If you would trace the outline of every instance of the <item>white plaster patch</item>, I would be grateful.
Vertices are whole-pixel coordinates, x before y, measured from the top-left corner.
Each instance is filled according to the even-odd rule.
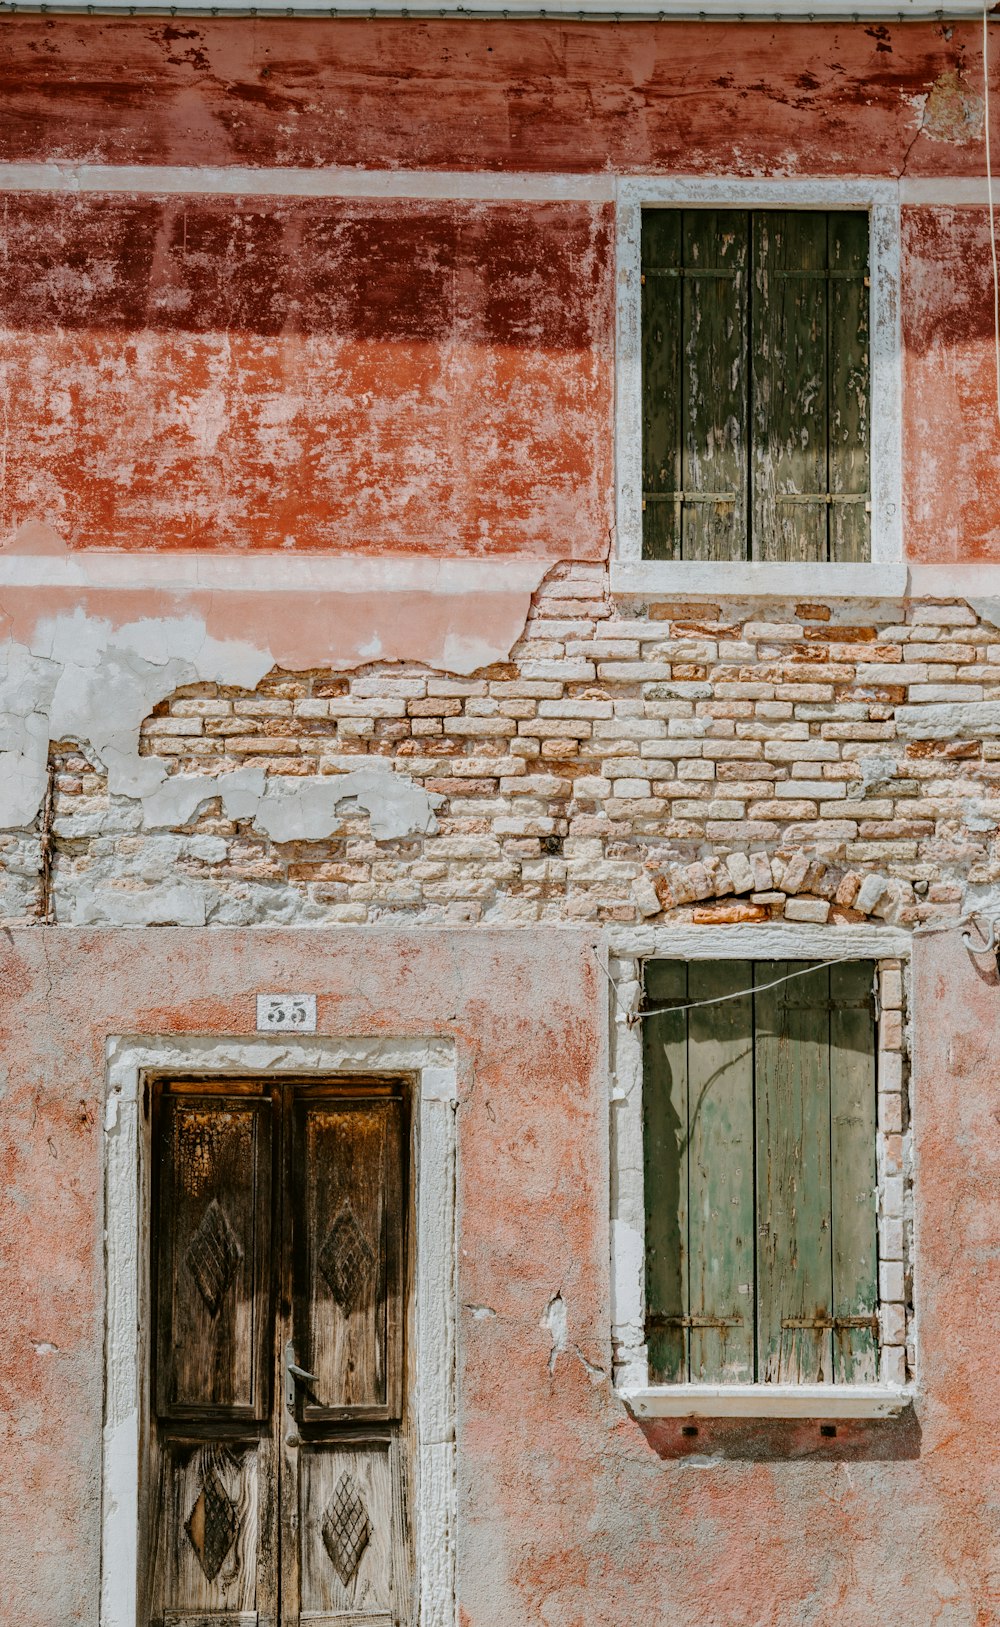
[[[548,1369],[550,1376],[554,1374],[556,1363],[559,1355],[564,1353],[567,1347],[568,1329],[568,1316],[566,1304],[560,1291],[547,1302],[540,1325],[549,1333],[551,1343],[548,1364]]]
[[[414,834],[432,834],[438,828],[433,809],[444,799],[424,790],[406,776],[383,767],[367,768],[331,775],[266,779],[260,767],[251,766],[213,778],[196,775],[174,775],[142,799],[144,825],[149,829],[171,829],[190,822],[209,801],[219,797],[228,818],[251,821],[256,829],[277,842],[325,839],[341,828],[340,808],[344,803],[362,807],[370,816],[372,836],[377,840],[391,840]]]
[[[502,562],[415,560],[360,561],[283,557],[234,561],[231,556],[198,555],[180,560],[65,551],[57,537],[40,551],[0,554],[1,608],[15,632],[0,661],[0,829],[21,830],[34,820],[45,793],[49,742],[68,739],[91,751],[107,771],[110,794],[142,799],[149,829],[191,819],[208,796],[222,795],[230,818],[252,818],[276,840],[329,835],[338,825],[331,790],[317,779],[296,780],[291,788],[265,787],[254,768],[228,776],[225,788],[190,775],[170,779],[164,760],[139,754],[140,727],[155,705],[182,685],[210,682],[252,690],[274,666],[301,663],[345,670],[380,655],[387,660],[412,659],[462,676],[507,656],[523,629],[532,595],[548,568],[543,560],[517,558]],[[336,800],[352,798],[371,814],[373,834],[380,840],[434,830],[432,801],[402,776],[365,769],[342,777]],[[177,613],[139,615],[120,625],[89,607],[120,604],[124,592],[130,607],[177,605]],[[229,594],[253,608],[257,637],[217,637],[211,630],[239,620]],[[413,614],[393,617],[392,594],[413,595]],[[298,611],[314,616],[308,633],[293,637]],[[316,618],[317,600],[329,595],[329,614]]]
[[[351,802],[363,807],[370,815],[372,835],[377,840],[391,840],[411,834],[431,834],[438,828],[433,810],[444,798],[427,792],[405,776],[384,769],[366,768],[332,776],[270,780],[254,817],[255,826],[276,841],[317,840],[328,836],[341,827],[337,812],[340,803]]]

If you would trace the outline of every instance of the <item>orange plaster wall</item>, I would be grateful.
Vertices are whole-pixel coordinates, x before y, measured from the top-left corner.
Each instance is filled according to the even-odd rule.
[[[904,472],[904,529],[908,558],[921,562],[1000,561],[1000,422],[998,414],[993,291],[988,212],[985,208],[925,208],[903,210]]]
[[[28,521],[48,524],[72,547],[346,550],[487,556],[512,550],[544,557],[602,557],[610,527],[613,251],[609,210],[585,205],[58,197],[14,194],[3,199],[5,271],[0,287],[6,467],[0,502],[0,530],[9,534]]]
[[[957,932],[917,941],[913,995],[919,1393],[913,1412],[894,1423],[842,1424],[830,1439],[813,1424],[700,1423],[697,1438],[682,1436],[680,1423],[636,1424],[610,1394],[606,988],[587,932],[140,930],[124,934],[40,928],[7,935],[0,953],[3,1113],[0,1117],[0,1396],[5,1462],[0,1484],[0,1598],[19,1627],[96,1621],[101,1395],[101,1129],[107,1034],[250,1034],[257,989],[316,989],[321,1032],[347,1034],[452,1034],[459,1068],[459,1602],[462,1627],[613,1627],[668,1619],[678,1627],[792,1627],[802,1622],[898,1627],[934,1622],[990,1627],[1000,1618],[1000,1450],[982,1421],[992,1416],[1000,1322],[1000,1154],[994,1049],[1000,985],[965,953]],[[554,1351],[545,1308],[558,1292],[566,1308],[566,1348]],[[47,991],[47,1021],[36,1021],[38,989]]]

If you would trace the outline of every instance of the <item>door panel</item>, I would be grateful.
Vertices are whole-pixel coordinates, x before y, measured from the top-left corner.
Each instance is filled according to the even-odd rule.
[[[301,1579],[301,1621],[316,1615],[342,1624],[345,1615],[392,1619],[392,1579],[393,1492],[389,1442],[380,1445],[320,1446],[302,1449],[300,1476]]]
[[[161,1417],[225,1416],[262,1420],[268,1409],[269,1277],[271,1248],[271,1103],[266,1099],[165,1097],[163,1105],[159,1204],[157,1401]]]
[[[260,1529],[260,1452],[256,1443],[209,1444],[202,1442],[168,1442],[162,1452],[155,1594],[163,1601],[162,1620],[174,1627],[208,1618],[218,1627],[258,1623],[258,1553]]]
[[[309,1086],[263,1081],[158,1084],[153,1095],[152,1299],[156,1310],[147,1473],[147,1567],[141,1620],[156,1627],[407,1627],[412,1619],[404,1440],[405,1100],[401,1086],[374,1080]]]
[[[301,1388],[301,1420],[310,1425],[339,1418],[384,1420],[399,1417],[401,1400],[401,1254],[402,1248],[400,1102],[305,1098],[296,1103],[293,1166],[294,1343],[299,1363],[315,1376],[313,1382]]]

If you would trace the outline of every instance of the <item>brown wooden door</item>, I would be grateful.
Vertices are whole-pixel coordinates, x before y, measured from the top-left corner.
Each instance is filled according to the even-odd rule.
[[[401,1627],[411,1621],[404,1406],[405,1249],[405,1106],[401,1086],[382,1082],[298,1086],[265,1081],[179,1082],[157,1085],[153,1103],[152,1356],[145,1535],[148,1559],[143,1617],[156,1627]]]

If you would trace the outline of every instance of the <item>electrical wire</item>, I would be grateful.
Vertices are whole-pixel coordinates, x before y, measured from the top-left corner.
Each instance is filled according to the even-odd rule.
[[[990,0],[983,0],[983,34],[982,47],[984,102],[984,134],[990,233],[994,304],[995,372],[996,405],[998,421],[1000,425],[1000,272],[996,237],[990,130],[990,100],[988,34],[988,15]]]
[[[606,963],[601,961],[596,946],[592,946],[594,955],[609,984],[615,1003],[626,1024],[631,1027],[652,1017],[668,1012],[676,1014],[737,999],[772,989],[788,981],[826,967],[857,961],[865,957],[855,951],[849,954],[814,962],[805,967],[763,984],[757,984],[723,995],[680,1005],[673,1004],[648,1007],[644,1010],[630,1010],[621,1001],[618,984]],[[956,920],[915,928],[913,936],[955,931],[977,921],[977,911]]]

